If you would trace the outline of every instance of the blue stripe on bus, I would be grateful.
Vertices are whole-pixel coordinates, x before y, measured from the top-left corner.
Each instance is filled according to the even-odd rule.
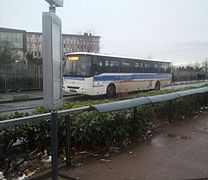
[[[78,80],[82,81],[86,78],[82,77],[64,77],[65,80]]]
[[[114,81],[125,80],[142,79],[150,79],[167,78],[171,78],[171,74],[133,74],[131,75],[99,75],[94,77],[94,81]],[[77,80],[84,81],[85,78],[83,77],[64,77],[65,80]]]
[[[94,77],[94,81],[111,81],[126,80],[141,79],[151,79],[166,78],[171,78],[171,74],[140,74],[136,75],[102,75],[96,76]]]

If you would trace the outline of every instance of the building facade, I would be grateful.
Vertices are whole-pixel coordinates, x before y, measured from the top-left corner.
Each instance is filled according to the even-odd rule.
[[[42,39],[43,41],[42,33],[34,32],[27,32],[23,30],[10,29],[4,28],[0,28],[0,45],[4,46],[8,45],[11,50],[12,54],[12,57],[16,60],[25,60],[25,59],[28,54],[33,56],[31,57],[35,58],[42,59]],[[100,50],[100,36],[93,36],[92,34],[84,33],[84,35],[66,34],[62,34],[62,44],[63,50],[62,48],[63,56],[65,53],[76,52],[91,52],[98,53]]]
[[[93,36],[90,34],[85,33],[84,35],[66,34],[62,34],[62,48],[63,56],[65,53],[78,52],[91,52],[98,53],[100,49],[100,36]],[[26,37],[27,35],[27,40],[26,44],[27,49],[27,53],[31,54],[36,58],[42,58],[42,33],[32,32],[27,32]]]
[[[11,52],[12,58],[17,61],[23,60],[25,56],[27,51],[26,44],[26,32],[27,31],[14,29],[0,28],[0,46],[8,48]]]
[[[38,58],[42,58],[42,33],[32,32],[27,32],[26,35],[26,40],[27,54],[31,54],[33,57]]]
[[[63,49],[63,53],[80,52],[90,52],[99,53],[100,49],[100,36],[92,36],[92,34],[84,33],[84,35],[79,35],[67,34],[63,34],[62,37]]]

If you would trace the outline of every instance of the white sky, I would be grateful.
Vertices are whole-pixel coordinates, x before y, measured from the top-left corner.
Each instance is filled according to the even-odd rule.
[[[189,63],[193,63],[201,61],[208,57],[208,0],[124,0],[107,0],[103,1],[97,0],[64,0],[64,8],[57,8],[57,14],[62,20],[63,33],[79,34],[89,30],[92,34],[101,36],[101,52],[110,54],[130,56],[144,58],[155,58],[171,61],[175,64]],[[43,0],[0,0],[0,27],[22,29],[28,31],[33,31],[42,32],[42,11],[48,11],[48,4]]]

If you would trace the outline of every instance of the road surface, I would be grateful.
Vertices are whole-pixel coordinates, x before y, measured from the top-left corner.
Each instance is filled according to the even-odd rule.
[[[37,99],[39,100],[22,101],[12,102],[0,103],[0,115],[11,113],[16,111],[25,112],[30,112],[34,111],[34,109],[38,107],[43,106],[43,99]],[[77,97],[71,96],[67,97],[64,97],[64,101],[66,102],[77,99],[78,98],[80,98],[80,96],[75,96]]]

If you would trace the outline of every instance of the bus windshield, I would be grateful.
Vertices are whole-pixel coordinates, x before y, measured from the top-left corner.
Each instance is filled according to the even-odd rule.
[[[90,56],[70,56],[66,57],[66,59],[65,64],[66,62],[64,69],[64,76],[90,76],[91,64],[91,60]]]

